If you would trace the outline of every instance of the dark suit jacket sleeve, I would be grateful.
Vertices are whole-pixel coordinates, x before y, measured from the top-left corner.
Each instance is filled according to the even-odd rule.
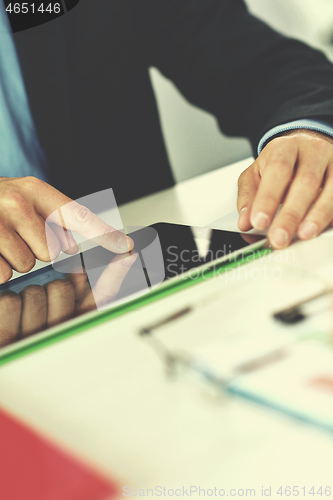
[[[171,79],[190,102],[212,113],[217,117],[221,130],[228,135],[249,137],[255,153],[259,141],[266,131],[277,125],[300,118],[319,118],[333,123],[333,66],[324,55],[302,43],[279,34],[250,14],[242,0],[140,0],[134,0],[140,7],[140,24],[141,38],[143,38],[148,65],[157,67],[166,76]]]

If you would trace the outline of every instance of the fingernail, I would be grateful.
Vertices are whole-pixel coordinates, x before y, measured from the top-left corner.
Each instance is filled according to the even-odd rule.
[[[270,239],[274,247],[277,247],[282,248],[288,245],[289,236],[288,233],[284,229],[278,228],[274,230],[272,235]]]
[[[128,244],[127,237],[125,236],[121,236],[118,240],[118,245],[121,250],[129,250],[129,246]]]
[[[128,249],[129,251],[133,249],[134,247],[134,242],[131,237],[130,238],[127,234],[126,239],[127,237],[127,243]]]
[[[269,223],[269,219],[268,215],[262,212],[258,212],[253,216],[253,220],[252,220],[254,228],[260,230],[266,229]]]
[[[238,224],[240,224],[243,220],[245,217],[244,213],[245,214],[249,208],[245,207],[241,209],[239,215]]]
[[[316,224],[312,222],[308,221],[303,223],[302,223],[299,229],[298,234],[301,238],[308,239],[312,238],[316,236],[318,232],[318,228]]]
[[[121,250],[125,250],[130,251],[134,244],[132,239],[126,235],[122,236],[121,236],[118,241],[118,245]]]

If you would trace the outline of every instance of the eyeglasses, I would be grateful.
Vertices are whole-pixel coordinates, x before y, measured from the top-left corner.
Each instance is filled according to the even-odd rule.
[[[231,384],[240,376],[246,375],[279,361],[288,355],[288,351],[287,346],[273,349],[265,353],[237,365],[227,377],[223,377],[205,363],[185,351],[171,350],[154,334],[159,328],[180,318],[193,311],[194,307],[188,306],[172,314],[149,326],[144,327],[140,329],[139,333],[156,353],[161,360],[168,378],[178,379],[185,374],[195,375],[195,377],[219,392],[227,393]]]

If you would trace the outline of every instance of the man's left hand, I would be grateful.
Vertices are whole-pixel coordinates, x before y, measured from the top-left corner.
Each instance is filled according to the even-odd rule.
[[[269,227],[268,235],[269,241],[274,248],[280,249],[289,245],[295,233],[300,239],[305,240],[315,237],[333,222],[333,139],[316,131],[302,129],[289,132],[270,141],[253,164],[241,174],[238,183],[238,194],[237,207],[240,215],[238,223],[240,231],[247,231],[253,228],[264,230]],[[274,220],[274,216],[281,202],[283,206]]]

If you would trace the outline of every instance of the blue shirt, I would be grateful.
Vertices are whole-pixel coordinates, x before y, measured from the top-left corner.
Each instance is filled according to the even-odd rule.
[[[5,10],[4,2],[0,1],[0,177],[18,177],[31,175],[47,181],[47,172],[46,161],[41,147],[39,143],[36,130],[33,121],[16,51],[7,14]]]
[[[290,122],[275,127],[271,129],[263,136],[259,142],[258,147],[258,155],[260,154],[266,142],[271,139],[276,135],[289,130],[302,129],[307,129],[316,131],[333,137],[333,128],[330,124],[323,121],[314,120],[310,119],[302,119]]]

